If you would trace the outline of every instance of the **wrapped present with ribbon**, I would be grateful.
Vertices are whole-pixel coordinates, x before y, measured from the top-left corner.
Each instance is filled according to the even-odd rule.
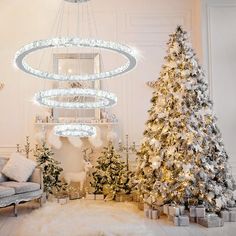
[[[203,218],[199,218],[197,219],[197,223],[203,226],[208,228],[217,227],[222,227],[224,224],[224,220],[216,215],[217,214],[211,213],[209,214],[205,214],[207,215]]]
[[[224,210],[220,212],[220,216],[224,221],[225,222],[236,222],[236,211],[232,211]]]
[[[180,216],[175,216],[173,219],[174,225],[177,226],[189,226],[189,217],[186,215],[178,215]]]
[[[206,210],[204,206],[197,206],[195,209],[196,213],[196,217],[199,218],[204,218],[206,214]]]
[[[198,206],[191,206],[189,207],[190,217],[203,218],[204,218],[206,214],[206,210],[204,206],[200,205]]]

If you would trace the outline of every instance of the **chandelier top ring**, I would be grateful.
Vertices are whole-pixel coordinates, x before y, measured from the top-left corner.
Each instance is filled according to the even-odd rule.
[[[109,78],[123,74],[133,69],[136,65],[135,50],[128,46],[118,43],[114,42],[95,39],[88,39],[69,37],[59,37],[45,40],[41,40],[35,41],[22,47],[16,54],[15,58],[15,62],[18,67],[25,72],[40,78],[52,80],[65,81],[92,81],[104,79]],[[94,74],[78,75],[67,75],[52,73],[36,69],[31,66],[25,62],[25,57],[29,54],[38,50],[54,47],[79,47],[100,48],[108,50],[119,53],[127,59],[125,64],[112,70],[104,72]]]

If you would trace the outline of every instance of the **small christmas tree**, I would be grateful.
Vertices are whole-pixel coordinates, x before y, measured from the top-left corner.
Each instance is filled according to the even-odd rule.
[[[209,98],[208,85],[202,70],[188,41],[187,33],[183,31],[181,27],[177,27],[176,32],[169,37],[167,55],[158,80],[154,84],[155,90],[151,99],[152,107],[148,112],[149,116],[144,133],[144,138],[139,153],[137,175],[139,189],[144,196],[146,194],[148,201],[152,204],[174,203],[187,205],[194,204],[204,204],[209,212],[217,212],[221,209],[235,204],[233,193],[235,186],[228,163],[228,157],[223,144],[220,132],[216,125],[216,119],[212,112],[212,103]]]
[[[38,166],[42,168],[43,173],[44,191],[46,192],[47,196],[50,194],[54,194],[66,190],[66,184],[62,183],[60,179],[61,172],[64,170],[59,166],[61,162],[56,161],[53,157],[54,154],[49,147],[48,148],[45,142],[40,146],[42,147],[37,147],[35,153],[35,157],[37,158]]]
[[[112,196],[113,199],[115,195],[115,194],[119,192],[120,193],[130,193],[131,190],[130,183],[131,172],[127,171],[125,163],[121,160],[121,156],[116,152],[112,142],[109,142],[107,147],[104,147],[102,154],[98,159],[97,161],[97,165],[95,168],[96,170],[92,173],[93,177],[93,181],[91,183],[92,187],[95,188],[95,194],[99,194],[103,193],[104,195],[108,195]]]

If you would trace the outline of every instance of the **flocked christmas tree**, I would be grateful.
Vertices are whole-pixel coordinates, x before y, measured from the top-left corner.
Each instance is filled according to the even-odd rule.
[[[131,172],[126,170],[128,169],[125,164],[122,160],[120,155],[116,151],[112,142],[109,142],[107,147],[104,147],[101,156],[97,160],[97,164],[95,167],[95,171],[92,173],[93,177],[93,181],[90,183],[95,190],[95,194],[100,194],[109,195],[110,198],[114,198],[116,193],[131,193]]]
[[[65,184],[60,180],[60,176],[63,170],[64,169],[60,167],[60,162],[59,162],[53,158],[54,153],[53,153],[49,147],[46,146],[48,145],[44,142],[40,147],[37,147],[35,153],[35,157],[37,158],[38,166],[42,168],[43,175],[44,191],[46,192],[47,196],[50,194],[60,193],[58,192],[66,191],[66,184]]]
[[[223,144],[221,134],[216,124],[216,119],[212,111],[212,103],[209,96],[208,86],[207,81],[199,64],[188,40],[187,33],[179,26],[174,34],[170,35],[165,63],[162,67],[159,78],[154,84],[155,89],[151,100],[152,106],[148,112],[149,116],[144,133],[144,138],[138,156],[138,162],[137,177],[139,189],[149,203],[154,204],[172,203],[189,205],[194,204],[204,204],[208,211],[215,212],[227,207],[235,204],[234,193],[235,186],[228,163],[228,157]]]

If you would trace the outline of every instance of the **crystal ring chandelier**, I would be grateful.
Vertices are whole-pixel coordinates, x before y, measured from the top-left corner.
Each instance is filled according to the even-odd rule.
[[[114,42],[95,39],[87,39],[77,38],[64,37],[60,38],[55,38],[44,40],[38,40],[24,46],[16,52],[15,58],[15,62],[18,67],[25,72],[40,78],[52,80],[67,81],[91,81],[114,77],[125,73],[131,70],[135,67],[136,63],[136,56],[135,58],[136,51],[130,47],[119,43]],[[24,59],[29,54],[35,51],[51,47],[54,48],[80,47],[99,48],[106,49],[120,54],[127,59],[127,62],[123,65],[112,70],[99,73],[95,74],[81,75],[67,75],[52,73],[36,69],[27,64]]]
[[[64,137],[74,136],[82,138],[84,137],[88,137],[95,136],[96,134],[96,128],[94,127],[82,124],[64,124],[62,125],[57,125],[54,127],[54,131],[56,135]]]
[[[72,88],[70,89],[54,89],[42,91],[36,93],[34,100],[38,103],[46,106],[55,108],[74,109],[87,109],[106,108],[111,107],[117,103],[117,97],[112,93],[100,90],[88,89]],[[93,102],[81,102],[65,101],[67,102],[62,101],[58,101],[58,98],[65,98],[74,97],[76,96],[81,96],[94,98]]]

